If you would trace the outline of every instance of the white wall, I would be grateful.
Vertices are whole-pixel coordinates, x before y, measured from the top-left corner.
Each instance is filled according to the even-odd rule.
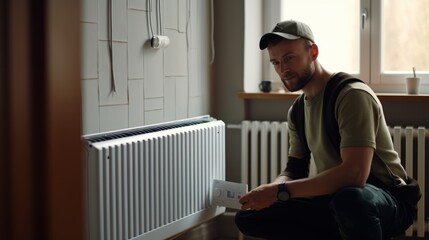
[[[113,69],[115,76],[116,93],[112,92],[112,80],[110,76],[111,66],[109,58],[108,25],[108,0],[82,0],[82,64],[83,134],[95,133],[168,121],[201,115],[209,114],[210,34],[210,2],[199,0],[112,0],[112,10]],[[170,39],[170,45],[164,49],[154,49],[150,47],[150,39],[152,35],[148,23],[149,15],[151,18],[153,33],[167,35]],[[161,21],[157,21],[156,5],[157,1],[161,2]],[[160,22],[162,26],[161,30],[157,27]]]

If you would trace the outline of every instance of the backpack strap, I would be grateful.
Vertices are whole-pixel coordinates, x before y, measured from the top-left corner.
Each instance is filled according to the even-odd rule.
[[[290,156],[288,156],[288,160],[286,166],[285,172],[287,172],[286,175],[293,179],[298,179],[308,177],[309,173],[309,167],[311,156],[311,152],[308,147],[305,132],[304,121],[304,98],[306,97],[302,94],[296,98],[293,104],[291,111],[291,119],[290,121],[294,123],[305,152],[303,157],[298,159]]]
[[[298,134],[299,137],[305,151],[305,156],[310,155],[310,151],[308,146],[306,137],[305,132],[304,121],[305,123],[304,104],[304,98],[305,98],[304,94],[302,94],[296,98],[293,104],[293,106],[291,110],[291,120],[294,124],[297,130]]]
[[[363,82],[362,80],[355,78],[347,73],[339,72],[332,77],[328,82],[325,88],[324,94],[323,105],[323,118],[325,122],[325,127],[330,141],[333,145],[335,149],[340,150],[340,145],[341,137],[339,133],[339,128],[338,123],[335,116],[335,104],[339,93],[344,86],[353,82]],[[304,94],[300,94],[294,102],[292,106],[291,113],[291,120],[294,124],[297,129],[298,134],[306,152],[305,156],[310,154],[310,152],[305,134],[305,129],[304,98]]]
[[[364,83],[363,81],[343,72],[339,72],[332,77],[328,82],[325,88],[324,94],[323,105],[323,117],[325,122],[325,126],[330,142],[333,144],[334,148],[340,151],[341,136],[340,136],[338,123],[335,115],[335,109],[336,101],[341,90],[348,84],[355,82],[360,82]]]

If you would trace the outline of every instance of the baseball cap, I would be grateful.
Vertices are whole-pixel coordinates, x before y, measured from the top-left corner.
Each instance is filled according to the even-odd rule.
[[[276,35],[285,38],[285,39],[294,40],[301,38],[303,38],[311,41],[314,42],[314,37],[312,32],[308,25],[304,23],[297,21],[293,20],[289,20],[287,21],[283,21],[278,23],[272,31],[272,32],[264,34],[261,38],[260,41],[259,46],[261,50],[267,48],[270,38]]]

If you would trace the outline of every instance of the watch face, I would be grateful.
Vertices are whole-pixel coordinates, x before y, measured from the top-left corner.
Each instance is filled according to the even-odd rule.
[[[278,193],[278,199],[282,201],[287,201],[290,197],[289,193],[286,191],[282,191]]]
[[[279,185],[278,183],[278,192],[277,196],[278,200],[282,201],[286,201],[290,198],[290,194],[287,189],[284,183],[280,183]]]

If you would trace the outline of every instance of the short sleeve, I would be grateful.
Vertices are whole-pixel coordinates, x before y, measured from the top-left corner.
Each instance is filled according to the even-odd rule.
[[[381,113],[380,115],[381,108],[377,100],[368,92],[362,89],[358,89],[350,88],[338,97],[336,104],[336,116],[339,128],[341,139],[340,147],[369,147],[376,148],[376,137],[380,120]]]

